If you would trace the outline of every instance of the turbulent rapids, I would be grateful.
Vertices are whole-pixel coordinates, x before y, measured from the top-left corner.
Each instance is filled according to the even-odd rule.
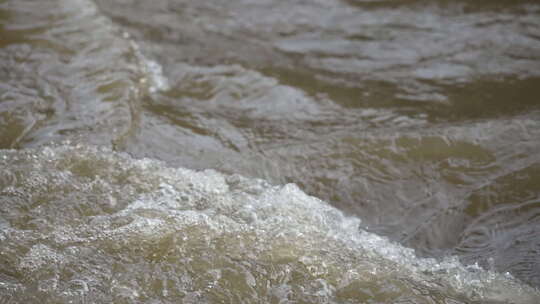
[[[359,229],[359,219],[346,217],[339,211],[325,203],[300,191],[295,185],[273,186],[261,180],[247,179],[237,175],[224,175],[211,170],[198,172],[185,169],[169,168],[162,163],[146,159],[138,160],[100,148],[61,146],[34,150],[0,152],[0,165],[4,169],[0,184],[2,225],[0,240],[2,265],[0,292],[4,298],[19,303],[69,303],[76,301],[111,303],[279,303],[286,301],[305,303],[356,303],[361,302],[410,303],[462,303],[489,302],[535,303],[540,297],[538,292],[517,282],[508,275],[484,271],[477,267],[462,267],[454,258],[441,261],[416,258],[411,250]]]
[[[0,303],[392,303],[540,304],[540,63],[540,6],[536,1],[320,0],[202,0],[0,0]]]

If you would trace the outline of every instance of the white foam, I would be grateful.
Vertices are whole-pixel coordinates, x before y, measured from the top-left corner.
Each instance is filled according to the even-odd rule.
[[[164,75],[162,66],[157,62],[153,60],[148,59],[142,52],[139,45],[132,39],[131,39],[129,34],[124,32],[123,37],[130,41],[132,49],[138,60],[139,66],[141,70],[141,74],[144,76],[140,79],[140,83],[147,87],[148,93],[155,93],[159,91],[167,91],[170,87],[168,79]]]
[[[285,300],[288,296],[309,297],[310,302],[338,303],[345,300],[347,288],[366,289],[390,302],[414,297],[416,290],[465,303],[473,301],[497,301],[517,303],[536,303],[540,297],[538,291],[521,284],[508,275],[483,270],[475,266],[465,267],[452,257],[442,260],[417,258],[412,250],[391,242],[384,238],[359,229],[359,220],[345,215],[321,200],[307,195],[295,185],[273,186],[263,181],[234,176],[226,176],[214,171],[195,172],[190,170],[170,168],[161,163],[149,160],[135,160],[124,154],[118,154],[98,148],[61,146],[55,148],[20,152],[0,153],[8,157],[0,159],[0,165],[23,176],[36,174],[50,177],[62,173],[67,179],[53,181],[54,186],[64,182],[60,191],[79,191],[79,201],[70,203],[59,199],[45,187],[36,187],[35,197],[47,202],[40,210],[51,229],[32,230],[32,234],[54,246],[37,241],[20,260],[18,271],[27,274],[55,265],[58,274],[74,260],[86,270],[79,275],[96,286],[107,285],[107,270],[114,264],[124,272],[111,289],[102,294],[88,285],[58,283],[59,292],[67,292],[74,297],[80,294],[123,297],[138,301],[142,296],[154,293],[152,277],[161,277],[174,281],[181,277],[190,277],[189,282],[159,292],[159,297],[185,297],[193,292],[203,298],[222,293],[263,301],[267,298],[261,286],[269,286],[269,294]],[[95,197],[107,199],[107,195],[116,196],[118,208],[112,212],[105,210],[94,215],[82,216],[70,204],[81,206],[95,204]],[[25,243],[34,238],[24,230],[13,229],[13,233],[6,234],[3,241],[7,244]],[[132,284],[148,271],[148,286]],[[79,168],[95,163],[90,176]],[[387,285],[396,288],[396,295],[384,293]],[[39,172],[29,172],[29,164],[39,164]],[[51,179],[40,178],[40,183],[48,183]],[[282,282],[275,282],[274,276],[281,277]],[[54,213],[60,208],[63,213]]]

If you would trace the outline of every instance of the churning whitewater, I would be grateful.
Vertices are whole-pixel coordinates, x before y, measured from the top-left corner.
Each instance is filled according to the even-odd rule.
[[[293,184],[274,186],[264,181],[223,174],[211,170],[199,171],[168,167],[163,163],[147,159],[135,160],[126,154],[113,152],[105,148],[63,145],[36,149],[0,151],[0,166],[3,170],[0,186],[0,210],[2,217],[0,240],[2,262],[0,292],[2,298],[18,303],[69,303],[82,301],[105,303],[282,303],[287,301],[305,303],[354,303],[374,301],[388,303],[536,303],[540,296],[538,292],[514,280],[511,276],[485,271],[477,267],[464,267],[455,259],[417,259],[412,251],[359,228],[359,219],[348,217],[319,199],[306,195]]]

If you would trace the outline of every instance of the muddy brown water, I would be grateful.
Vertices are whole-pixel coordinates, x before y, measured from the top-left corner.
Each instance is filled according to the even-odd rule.
[[[535,1],[373,1],[265,0],[261,1],[103,0],[0,0],[0,174],[0,294],[13,301],[83,302],[152,303],[256,303],[365,303],[479,303],[493,301],[504,303],[537,303],[540,273],[540,5]]]

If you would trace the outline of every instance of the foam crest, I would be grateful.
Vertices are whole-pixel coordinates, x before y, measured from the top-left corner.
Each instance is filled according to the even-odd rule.
[[[390,242],[386,239],[359,229],[359,219],[347,217],[323,201],[305,194],[296,185],[274,186],[263,181],[235,175],[229,176],[210,170],[198,172],[167,167],[162,163],[146,159],[139,160],[101,148],[81,146],[58,146],[36,150],[1,151],[0,166],[20,179],[4,179],[0,192],[4,204],[0,207],[2,216],[11,226],[0,241],[6,255],[0,255],[1,265],[14,260],[18,266],[10,276],[19,285],[9,292],[15,300],[27,300],[38,294],[64,302],[90,297],[99,301],[172,302],[177,301],[215,303],[225,300],[270,301],[302,299],[310,303],[347,303],[374,299],[384,302],[409,301],[413,303],[494,301],[517,303],[535,303],[540,297],[537,291],[519,283],[510,276],[463,266],[453,257],[441,261],[417,258],[412,250]],[[22,192],[33,190],[26,205],[22,206],[8,200],[14,188]],[[51,282],[44,290],[38,282]]]

